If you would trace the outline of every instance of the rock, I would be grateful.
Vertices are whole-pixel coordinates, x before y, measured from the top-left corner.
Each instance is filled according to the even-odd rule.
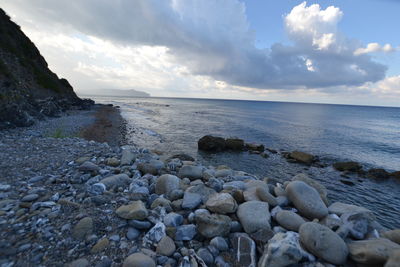
[[[159,254],[167,256],[170,256],[175,252],[176,248],[174,241],[168,236],[164,236],[157,245],[156,252]]]
[[[394,171],[396,172],[392,172],[390,175],[391,177],[395,179],[400,180],[400,171]]]
[[[206,203],[210,196],[216,193],[216,191],[208,187],[203,184],[197,184],[199,185],[191,186],[185,190],[187,191],[185,192],[195,193],[199,194],[202,198],[202,202],[205,203]]]
[[[203,137],[198,140],[198,148],[199,150],[210,151],[222,151],[225,149],[226,145],[226,141],[224,138],[207,135]]]
[[[269,192],[266,187],[259,187],[257,188],[256,189],[256,193],[259,199],[262,201],[266,202],[273,207],[277,206],[278,204],[277,199],[271,194]]]
[[[142,220],[148,217],[148,212],[143,202],[139,200],[135,201],[128,205],[124,205],[119,207],[116,211],[117,215],[122,218],[127,219],[131,219]]]
[[[100,252],[107,248],[107,247],[109,244],[109,240],[106,238],[102,238],[104,239],[101,239],[92,247],[91,252],[93,254],[99,253]]]
[[[149,197],[150,193],[148,187],[144,186],[139,186],[141,187],[135,187],[131,188],[130,193],[132,201],[133,200],[139,200],[146,201]]]
[[[315,161],[315,157],[313,155],[303,152],[298,151],[294,151],[289,154],[289,158],[290,158],[296,161],[296,162],[308,165],[310,165]]]
[[[333,164],[333,166],[336,170],[341,171],[353,172],[357,172],[361,170],[362,168],[362,166],[357,162],[350,161],[348,162],[337,162]]]
[[[122,153],[120,165],[123,166],[127,165],[131,165],[134,160],[136,157],[136,155],[128,148],[122,150]]]
[[[145,267],[143,266],[150,267],[156,267],[156,264],[152,258],[142,253],[134,253],[126,258],[123,263],[123,267]]]
[[[149,162],[145,163],[139,163],[137,167],[139,171],[143,174],[148,174],[157,175],[162,168],[164,167],[164,163],[162,161],[158,160],[150,160]]]
[[[374,216],[369,216],[371,215],[367,212],[350,212],[352,213],[347,213],[343,214],[340,218],[343,223],[343,227],[345,227],[349,232],[352,237],[359,240],[364,239],[367,234],[369,231],[369,227],[370,223],[374,220]]]
[[[200,194],[188,192],[186,191],[184,194],[184,196],[182,204],[182,208],[185,209],[193,209],[200,205],[202,203],[202,199]]]
[[[258,267],[270,267],[268,266],[281,267],[290,266],[298,263],[304,258],[308,258],[309,261],[313,261],[315,260],[314,256],[305,251],[301,246],[299,240],[299,234],[294,232],[288,232],[284,233],[278,233],[273,236],[268,242],[263,255],[260,259],[258,263]]]
[[[270,220],[271,216],[270,216],[268,203],[259,201],[250,201],[240,204],[236,213],[246,233],[250,234],[257,231],[257,230],[264,229],[270,230]]]
[[[300,226],[306,222],[302,217],[295,213],[291,211],[286,210],[282,210],[277,213],[275,219],[281,226],[288,230],[298,232]]]
[[[162,238],[166,236],[166,229],[165,225],[161,222],[157,222],[154,227],[151,228],[146,234],[143,238],[142,242],[144,247],[155,247],[157,243],[159,243],[162,239]]]
[[[210,197],[206,203],[206,206],[210,211],[222,214],[234,213],[235,212],[237,208],[237,204],[235,200],[230,194],[226,193],[218,193],[220,194],[215,194],[211,196]]]
[[[385,267],[398,267],[400,262],[400,250],[396,250],[398,251],[394,251],[389,257],[389,258],[384,266]]]
[[[246,143],[245,148],[250,151],[254,151],[263,152],[265,149],[264,145],[260,144],[250,143]]]
[[[116,159],[118,158],[113,157],[112,158],[108,158],[106,161],[106,164],[109,166],[116,167],[120,165],[120,160]]]
[[[340,179],[339,181],[344,184],[346,185],[353,186],[356,184],[352,181],[343,179]]]
[[[207,182],[206,185],[211,188],[217,192],[218,192],[222,191],[224,183],[221,179],[215,178],[214,177],[210,178]]]
[[[398,244],[400,244],[400,229],[396,229],[394,230],[386,231],[380,234],[384,238],[386,238]]]
[[[233,265],[236,267],[244,266],[249,267],[255,267],[257,266],[256,257],[256,246],[254,241],[247,235],[243,233],[238,233],[233,235],[231,239],[231,243],[234,251],[233,253],[234,259],[235,264]]]
[[[228,149],[236,151],[242,151],[244,148],[244,141],[242,139],[234,138],[227,138],[226,141],[226,149]]]
[[[224,238],[220,237],[215,237],[210,241],[210,245],[214,246],[216,248],[220,251],[226,251],[230,248],[229,247],[227,243]]]
[[[194,224],[191,224],[187,225],[182,225],[177,227],[176,230],[175,236],[175,240],[180,241],[188,241],[193,239],[197,232],[196,227]]]
[[[150,228],[151,228],[152,225],[151,222],[147,221],[135,220],[130,220],[129,219],[128,224],[131,226],[137,229],[142,230],[146,230]]]
[[[306,174],[300,173],[302,174],[295,175],[292,179],[292,181],[300,181],[304,182],[315,189],[316,189],[322,199],[326,205],[329,205],[329,200],[327,196],[328,194],[328,192],[325,186],[324,186],[315,180],[311,178],[309,178]]]
[[[225,236],[229,234],[230,230],[230,224],[231,220],[228,216],[222,215],[217,214],[209,215],[202,214],[201,216],[196,216],[196,221],[198,230],[200,234],[207,238],[212,238],[218,236]]]
[[[112,188],[116,188],[120,187],[125,188],[131,183],[132,179],[126,174],[117,174],[119,175],[114,175],[103,179],[99,182],[103,184],[104,184],[108,190]]]
[[[178,176],[182,178],[188,178],[191,180],[201,179],[202,178],[203,168],[200,166],[187,165],[183,165],[180,169],[178,173]]]
[[[194,162],[196,160],[193,157],[187,154],[182,153],[180,154],[176,154],[170,157],[169,159],[178,159],[182,161],[190,161]]]
[[[180,179],[177,177],[173,175],[168,174],[164,174],[157,178],[155,185],[155,191],[157,195],[165,194],[167,195],[173,191],[179,189],[180,187]]]
[[[183,221],[184,220],[182,215],[176,213],[170,212],[172,213],[168,213],[164,218],[164,224],[168,227],[176,227],[180,225],[182,225]]]
[[[153,209],[158,208],[156,207],[161,207],[165,208],[166,212],[171,212],[172,208],[171,207],[171,201],[168,200],[162,197],[158,197],[160,198],[155,199],[152,203],[150,208]]]
[[[85,172],[93,172],[95,173],[99,171],[100,170],[99,166],[98,166],[95,164],[89,161],[84,162],[82,165],[80,165],[78,169],[80,170],[78,171]]]
[[[390,173],[383,169],[378,168],[376,169],[371,169],[367,171],[367,177],[375,179],[388,179],[390,177]]]
[[[343,215],[345,213],[360,212],[367,213],[372,216],[374,216],[372,211],[369,210],[363,207],[358,206],[344,203],[338,202],[334,202],[336,203],[331,204],[328,208],[329,213],[333,213],[338,215],[339,216]]]
[[[364,240],[350,242],[348,243],[349,253],[350,258],[356,262],[361,264],[376,265],[382,265],[388,260],[390,255],[395,251],[400,249],[400,245],[397,244],[387,239],[383,238],[376,239]]]
[[[82,259],[78,259],[72,262],[67,265],[69,267],[86,267],[90,265],[89,261],[87,259],[81,258]]]
[[[87,236],[92,233],[93,227],[93,219],[89,217],[84,217],[86,218],[83,218],[77,223],[73,229],[72,234],[72,236],[76,239],[82,240]]]
[[[25,196],[20,200],[23,202],[31,202],[39,198],[39,195],[37,194],[30,194]]]
[[[316,218],[320,219],[328,215],[328,210],[326,206],[322,200],[318,192],[312,187],[301,181],[292,181],[287,185],[286,190],[289,199],[299,211],[301,214],[310,219]]]
[[[333,264],[340,265],[345,263],[349,252],[346,243],[334,232],[327,227],[313,222],[308,222],[303,224],[302,224],[299,230],[300,240],[307,250],[318,257],[328,262]]]
[[[208,249],[204,248],[200,248],[197,252],[198,257],[199,257],[203,260],[207,267],[208,266],[212,266],[212,265],[214,262],[214,258],[213,256]]]
[[[127,232],[126,236],[128,240],[134,240],[138,238],[141,233],[140,231],[134,228],[130,227]]]
[[[215,175],[215,177],[219,178],[220,177],[226,177],[232,175],[233,171],[230,169],[218,169],[220,170],[216,170]]]
[[[106,186],[102,183],[96,183],[92,185],[91,185],[87,188],[87,192],[92,195],[96,195],[95,196],[103,194],[106,190]]]

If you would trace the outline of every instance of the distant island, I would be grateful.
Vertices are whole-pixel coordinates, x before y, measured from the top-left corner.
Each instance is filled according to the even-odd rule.
[[[122,90],[124,89],[102,89],[100,90],[92,93],[92,95],[107,96],[122,96],[127,97],[125,96],[132,97],[150,97],[151,95],[145,92],[132,89]]]

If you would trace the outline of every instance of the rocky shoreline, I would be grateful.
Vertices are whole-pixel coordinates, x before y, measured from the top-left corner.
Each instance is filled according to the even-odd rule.
[[[323,185],[301,173],[283,184],[224,166],[202,166],[190,156],[182,154],[164,158],[147,150],[130,145],[118,146],[118,142],[111,145],[69,136],[53,136],[46,133],[46,128],[56,129],[63,119],[65,128],[77,121],[82,122],[73,132],[91,131],[99,127],[115,129],[124,128],[115,114],[108,117],[93,113],[80,114],[54,119],[51,123],[0,132],[1,163],[0,186],[0,266],[187,266],[385,266],[397,266],[400,255],[400,230],[384,228],[376,219],[374,212],[362,207],[338,202],[330,203],[329,194]],[[102,135],[112,139],[115,131],[105,131]]]

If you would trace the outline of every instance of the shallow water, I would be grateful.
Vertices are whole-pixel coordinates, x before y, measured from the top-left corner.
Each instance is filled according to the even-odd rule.
[[[334,105],[244,101],[220,100],[150,98],[91,97],[99,102],[111,103],[121,106],[122,115],[127,119],[129,126],[129,138],[139,146],[163,151],[169,154],[184,152],[196,157],[205,165],[227,165],[237,170],[243,170],[261,177],[267,177],[281,181],[288,180],[295,174],[303,172],[318,180],[327,187],[332,201],[339,200],[343,202],[364,206],[374,211],[382,225],[392,228],[400,226],[400,183],[392,181],[379,182],[357,177],[344,178],[330,167],[322,168],[310,167],[288,163],[279,155],[271,155],[268,159],[246,153],[228,153],[210,154],[197,152],[197,140],[207,134],[227,137],[234,136],[250,142],[262,143],[267,147],[279,150],[300,150],[317,155],[326,163],[341,160],[354,160],[362,163],[368,167],[382,167],[391,171],[400,170],[400,108],[393,108]],[[339,179],[352,180],[356,185],[351,186],[341,183]]]

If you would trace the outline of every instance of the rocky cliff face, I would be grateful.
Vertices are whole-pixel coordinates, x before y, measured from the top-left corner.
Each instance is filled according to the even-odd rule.
[[[50,71],[45,60],[41,55],[39,51],[30,40],[2,9],[0,9],[0,129],[18,126],[28,126],[33,124],[36,119],[41,119],[47,116],[58,116],[64,111],[68,109],[77,109],[88,108],[92,104],[92,100],[83,100],[77,97],[68,81],[64,79],[59,79],[56,74]]]

